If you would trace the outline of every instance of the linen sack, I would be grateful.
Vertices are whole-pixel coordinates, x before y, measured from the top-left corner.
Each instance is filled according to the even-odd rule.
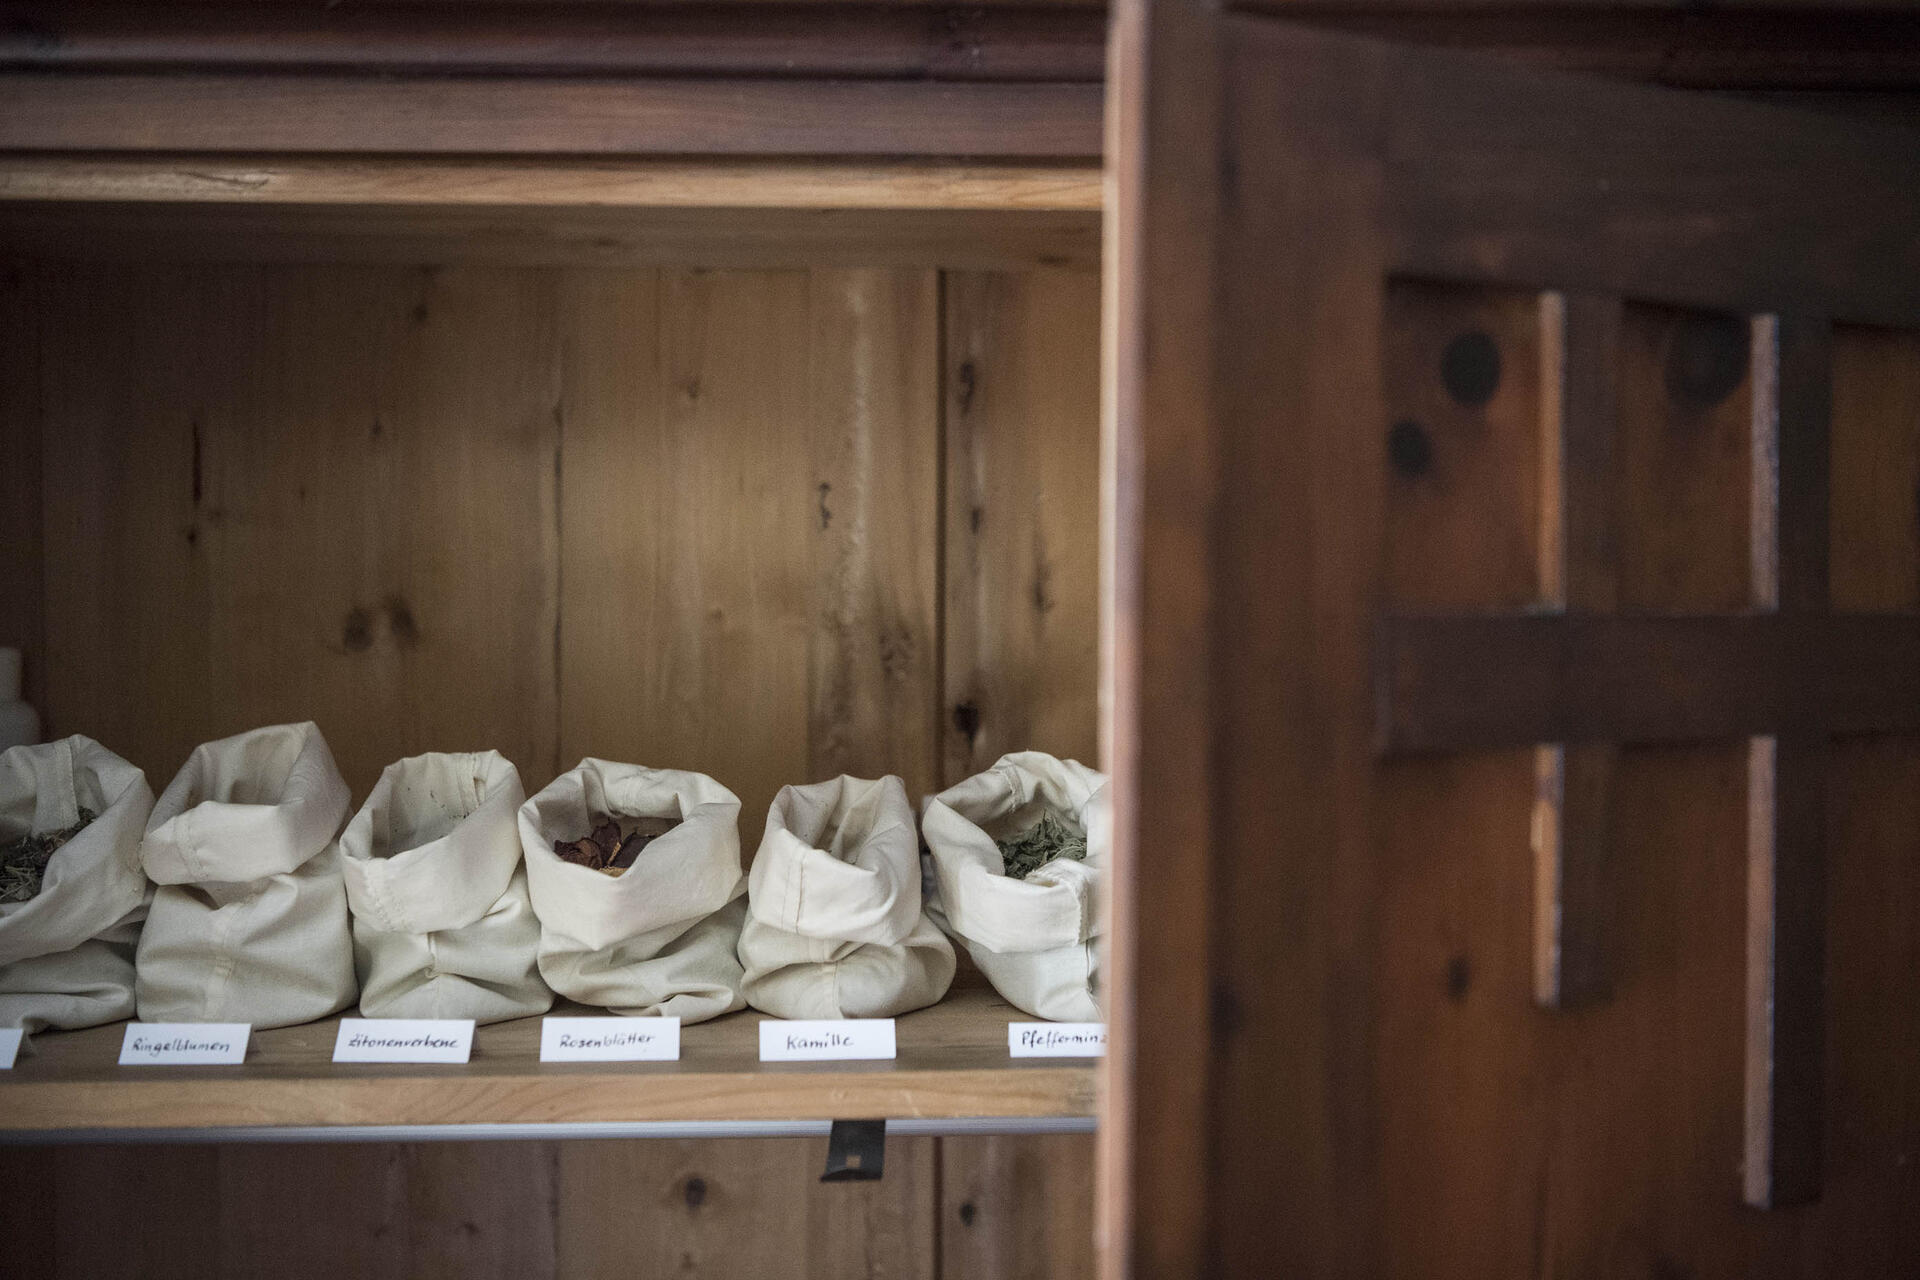
[[[865,780],[844,776],[826,782],[782,788],[771,806],[765,832],[749,876],[748,913],[740,941],[747,1002],[754,1007],[783,1018],[824,1019],[889,1017],[934,1004],[947,992],[956,968],[952,945],[923,911],[918,838],[910,803],[900,777]]]
[[[335,838],[348,813],[349,791],[317,726],[310,722],[263,728],[199,746],[154,805],[140,854],[148,875],[158,886],[137,953],[138,1007],[143,1021],[241,1021],[262,1028],[302,1023],[334,1014],[354,1003],[356,990],[347,904]]]
[[[131,1017],[135,1007],[134,949],[152,892],[139,860],[140,841],[155,799],[142,771],[87,737],[74,736],[53,743],[15,747],[0,754],[0,844],[77,825],[83,807],[97,816],[50,856],[38,893],[27,901],[0,905],[0,1026],[33,1031],[76,1029]]]
[[[367,1017],[471,1019],[484,1023],[545,1013],[554,997],[537,972],[540,926],[531,908],[516,817],[526,797],[516,768],[495,750],[482,753],[431,753],[390,764],[339,838],[343,872],[352,921],[355,970],[360,986],[360,1011]]]
[[[526,802],[519,811],[519,825],[533,907],[542,927],[538,961],[541,975],[558,995],[623,1014],[677,1016],[688,1025],[743,1008],[737,942],[745,908],[738,833],[739,800],[730,790],[703,774],[587,759]],[[600,818],[678,817],[680,824],[645,845],[632,865],[616,877],[565,861],[553,852],[554,841],[581,839]]]
[[[1080,764],[1036,751],[1005,755],[990,768],[927,800],[921,825],[933,872],[929,913],[960,941],[1002,998],[1035,1017],[1061,1021],[1099,1021],[1102,1015],[1095,995],[1100,927],[1099,905],[1111,841],[1111,819],[1106,777]],[[1048,812],[1089,842],[1086,861],[1056,859],[1021,880],[1008,877],[997,841],[1024,832]]]

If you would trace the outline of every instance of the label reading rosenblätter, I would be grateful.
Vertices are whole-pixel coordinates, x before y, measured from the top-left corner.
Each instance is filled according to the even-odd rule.
[[[542,1062],[677,1061],[680,1056],[680,1019],[676,1017],[547,1017],[543,1019],[540,1058]]]
[[[243,1063],[251,1031],[250,1023],[136,1023],[126,1026],[119,1065],[230,1065]]]
[[[14,1065],[23,1037],[22,1028],[0,1028],[0,1069],[11,1069]]]
[[[764,1020],[759,1024],[760,1061],[767,1062],[894,1059],[896,1055],[894,1019],[811,1020]]]
[[[1010,1057],[1100,1057],[1106,1054],[1107,1032],[1104,1023],[1011,1022],[1007,1025]]]
[[[341,1018],[333,1058],[336,1063],[354,1062],[395,1063],[468,1063],[475,1024],[473,1019],[377,1019]]]

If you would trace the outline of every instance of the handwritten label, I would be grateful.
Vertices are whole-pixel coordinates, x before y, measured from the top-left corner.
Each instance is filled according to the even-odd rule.
[[[0,1069],[12,1069],[24,1036],[21,1028],[0,1028]]]
[[[680,1056],[680,1019],[676,1017],[636,1017],[548,1017],[543,1019],[540,1058],[544,1062],[589,1061],[677,1061]]]
[[[136,1023],[126,1026],[119,1061],[119,1065],[230,1065],[243,1063],[252,1026],[242,1023]]]
[[[767,1062],[894,1059],[896,1055],[894,1019],[808,1020],[769,1020],[759,1023],[760,1061]]]
[[[1013,1022],[1008,1024],[1008,1044],[1010,1057],[1102,1057],[1106,1054],[1107,1032],[1104,1023]]]
[[[468,1063],[475,1024],[472,1019],[379,1019],[341,1018],[333,1056],[333,1062],[424,1063]]]

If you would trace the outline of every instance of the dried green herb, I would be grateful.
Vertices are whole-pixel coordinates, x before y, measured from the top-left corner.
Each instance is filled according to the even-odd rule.
[[[1015,836],[998,842],[1007,876],[1023,880],[1052,861],[1063,858],[1079,861],[1085,860],[1088,851],[1085,837],[1074,833],[1053,814],[1045,814],[1034,826]]]
[[[68,828],[36,835],[31,833],[0,847],[0,904],[17,903],[32,900],[40,891],[46,869],[54,853],[95,819],[97,815],[83,806],[78,812],[79,821]]]

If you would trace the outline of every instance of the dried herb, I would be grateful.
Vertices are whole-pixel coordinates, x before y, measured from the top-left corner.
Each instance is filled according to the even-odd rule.
[[[45,871],[54,853],[95,819],[97,815],[83,806],[78,812],[79,822],[64,829],[36,835],[31,833],[0,847],[0,904],[24,902],[33,899],[41,889]]]
[[[612,818],[603,818],[596,822],[588,836],[572,841],[556,840],[553,847],[556,855],[569,862],[616,877],[633,864],[646,845],[679,824],[680,819],[642,817],[626,819],[627,830],[623,835],[621,822]]]
[[[998,842],[1008,877],[1023,880],[1047,864],[1062,858],[1084,862],[1088,851],[1085,837],[1074,833],[1053,814],[1045,814],[1034,826],[1015,836]]]

